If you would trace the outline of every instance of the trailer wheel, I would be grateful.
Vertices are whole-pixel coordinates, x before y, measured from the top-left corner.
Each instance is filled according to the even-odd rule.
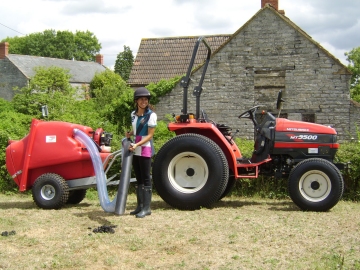
[[[84,199],[86,195],[87,189],[81,189],[77,190],[70,190],[69,192],[69,196],[67,202],[67,204],[78,204]]]
[[[342,176],[339,170],[330,162],[326,160],[317,158],[311,158],[303,161],[296,165],[291,172],[289,178],[288,187],[290,196],[294,203],[303,210],[312,211],[327,211],[337,204],[343,194],[344,188],[344,184]]]
[[[68,186],[65,180],[59,175],[52,173],[46,173],[37,178],[32,188],[32,192],[33,198],[37,206],[44,209],[60,209],[68,200],[69,193]]]
[[[163,200],[173,207],[184,210],[193,210],[202,207],[209,207],[220,198],[226,188],[229,176],[228,164],[225,156],[219,146],[205,136],[190,133],[177,136],[166,142],[157,154],[154,162],[152,174],[155,188]]]

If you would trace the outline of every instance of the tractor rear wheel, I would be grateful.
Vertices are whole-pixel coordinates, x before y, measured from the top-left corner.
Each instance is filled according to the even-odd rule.
[[[77,190],[71,190],[69,191],[69,195],[68,199],[67,204],[78,204],[85,198],[87,191],[87,189],[81,189]]]
[[[173,138],[163,145],[157,154],[154,162],[152,174],[154,183],[156,190],[163,200],[173,207],[184,210],[194,210],[203,207],[209,207],[220,198],[226,188],[229,176],[229,170],[227,160],[221,148],[213,141],[204,136],[190,133],[177,136]]]
[[[229,176],[228,182],[226,187],[223,193],[220,197],[219,200],[223,199],[225,197],[229,194],[230,194],[235,185],[236,181],[235,177],[232,175],[233,176]]]
[[[341,173],[334,164],[326,160],[318,158],[311,158],[303,161],[296,165],[291,172],[289,178],[288,187],[290,196],[294,203],[303,210],[308,211],[327,211],[337,204],[343,195],[344,187],[344,182]]]
[[[33,198],[37,206],[44,209],[60,209],[68,200],[69,193],[68,186],[65,180],[59,175],[52,173],[46,173],[37,178],[32,188],[32,192]]]

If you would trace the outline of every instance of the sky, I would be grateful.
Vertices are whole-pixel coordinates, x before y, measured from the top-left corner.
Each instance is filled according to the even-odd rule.
[[[99,51],[104,57],[104,65],[112,69],[118,54],[124,50],[124,46],[129,46],[135,57],[142,38],[154,38],[229,34],[233,34],[261,9],[261,0],[30,0],[2,0],[0,6],[0,41],[6,37],[23,36],[51,29],[58,31],[90,31],[97,37],[103,48]],[[285,15],[344,64],[349,65],[344,53],[360,46],[360,0],[279,0],[279,9],[285,11]]]

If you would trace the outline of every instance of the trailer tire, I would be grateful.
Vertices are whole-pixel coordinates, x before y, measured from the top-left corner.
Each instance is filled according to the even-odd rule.
[[[336,205],[343,195],[344,187],[344,182],[341,173],[335,165],[325,159],[315,158],[311,158],[303,161],[297,164],[292,170],[289,176],[288,188],[290,196],[294,203],[300,208],[305,211],[327,211]]]
[[[78,204],[85,198],[87,191],[87,189],[81,189],[77,190],[70,190],[69,192],[68,201],[67,199],[67,204]]]
[[[37,206],[44,209],[59,209],[65,205],[68,200],[69,192],[68,186],[64,178],[59,175],[52,173],[47,173],[38,177],[34,183],[32,188],[32,192],[33,198]]]
[[[188,133],[177,136],[171,139],[162,146],[155,158],[152,172],[155,189],[164,201],[173,207],[182,210],[194,210],[203,207],[209,207],[220,198],[226,188],[229,176],[229,172],[227,160],[222,150],[215,142],[204,136],[197,134]]]

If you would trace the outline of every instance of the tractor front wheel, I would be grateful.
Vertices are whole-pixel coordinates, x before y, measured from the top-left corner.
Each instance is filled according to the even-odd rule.
[[[69,193],[68,186],[65,180],[59,175],[52,173],[46,173],[37,178],[32,188],[32,192],[33,198],[37,206],[44,209],[60,209],[68,200]]]
[[[290,196],[294,203],[303,210],[308,211],[327,211],[337,204],[343,195],[344,183],[341,173],[334,164],[326,160],[317,158],[313,158],[302,161],[290,172],[288,187]]]
[[[220,198],[226,188],[229,176],[229,170],[227,160],[221,148],[213,141],[204,136],[190,133],[177,136],[165,143],[157,154],[154,162],[152,175],[156,190],[163,200],[173,207],[184,210],[194,210],[203,207],[209,207]]]

